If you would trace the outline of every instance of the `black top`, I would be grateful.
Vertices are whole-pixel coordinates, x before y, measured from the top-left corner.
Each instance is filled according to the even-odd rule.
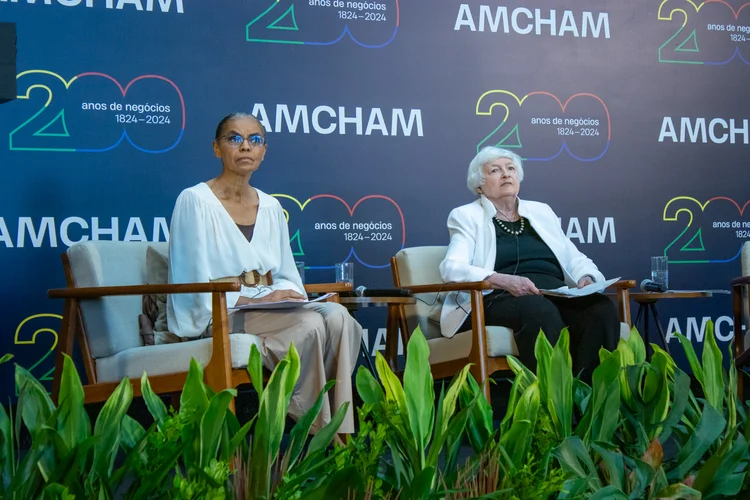
[[[247,225],[243,225],[237,224],[237,226],[248,241],[249,242],[251,241],[253,236],[255,224]]]
[[[527,277],[540,289],[552,289],[564,286],[564,275],[561,267],[555,256],[549,247],[531,226],[528,220],[524,220],[524,231],[517,236],[506,231],[493,219],[496,235],[496,255],[494,272]],[[501,222],[505,227],[512,231],[518,231],[521,227],[521,221],[513,222]]]

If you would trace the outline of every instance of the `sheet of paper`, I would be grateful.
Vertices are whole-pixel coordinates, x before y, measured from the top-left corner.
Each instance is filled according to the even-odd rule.
[[[307,304],[326,300],[328,298],[334,295],[334,293],[328,293],[311,300],[288,300],[272,302],[263,302],[247,304],[229,308],[229,310],[266,310],[299,308]]]
[[[619,277],[602,282],[598,282],[590,284],[582,288],[569,288],[565,286],[556,289],[546,290],[540,290],[543,295],[568,298],[585,296],[600,292],[602,291],[612,284],[618,281],[621,278]]]

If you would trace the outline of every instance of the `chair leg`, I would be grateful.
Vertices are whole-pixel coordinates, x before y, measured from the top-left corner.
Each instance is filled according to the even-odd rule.
[[[77,317],[77,310],[78,304],[76,299],[66,299],[65,302],[61,330],[58,341],[55,368],[53,377],[52,394],[52,400],[57,405],[60,388],[65,354],[72,357],[74,342],[74,335]]]
[[[743,391],[744,385],[744,373],[742,368],[745,363],[745,359],[748,354],[744,347],[744,340],[742,328],[743,324],[743,286],[739,285],[735,285],[732,290],[733,294],[733,311],[734,333],[734,352],[737,371],[738,369],[737,380],[737,387],[739,400],[744,402],[744,395]]]

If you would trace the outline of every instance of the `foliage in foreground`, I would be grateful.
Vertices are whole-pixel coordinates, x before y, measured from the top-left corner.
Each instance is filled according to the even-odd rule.
[[[540,332],[535,349],[538,366],[535,374],[511,356],[508,361],[515,375],[506,413],[498,425],[478,383],[467,366],[436,394],[428,360],[428,344],[419,330],[409,340],[403,380],[391,371],[383,357],[377,354],[375,375],[361,366],[356,376],[356,388],[365,404],[356,410],[360,430],[344,444],[334,444],[335,434],[348,408],[339,408],[328,425],[310,437],[311,428],[333,383],[328,384],[313,406],[285,437],[284,430],[289,402],[299,375],[299,356],[293,347],[264,384],[260,353],[253,347],[247,367],[260,401],[258,414],[242,426],[231,410],[235,390],[212,391],[203,381],[202,367],[193,360],[180,400],[179,412],[168,408],[152,391],[145,373],[141,380],[143,397],[154,423],[147,429],[126,414],[133,396],[129,380],[122,380],[92,424],[85,409],[82,386],[71,359],[65,359],[58,406],[53,404],[45,388],[24,369],[16,365],[15,379],[20,396],[14,413],[0,406],[0,498],[25,499],[377,499],[673,499],[733,498],[748,492],[746,468],[750,457],[746,406],[737,398],[737,371],[732,360],[727,372],[710,324],[700,360],[686,338],[679,337],[701,393],[691,391],[689,376],[677,367],[670,355],[654,345],[651,360],[646,360],[646,347],[635,329],[612,353],[603,350],[589,386],[573,376],[567,330],[553,347]],[[31,436],[28,450],[20,450],[22,432]]]

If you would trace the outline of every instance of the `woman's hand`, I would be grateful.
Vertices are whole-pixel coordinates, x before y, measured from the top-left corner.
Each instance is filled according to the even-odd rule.
[[[284,290],[276,290],[260,298],[251,298],[240,296],[236,304],[237,306],[246,304],[266,302],[276,302],[286,300],[305,300],[305,297],[294,290],[286,289]]]
[[[504,289],[514,296],[535,295],[540,295],[541,293],[530,279],[525,277],[498,273],[494,273],[486,279],[496,288]]]
[[[579,289],[584,287],[595,282],[589,277],[591,276],[585,275],[578,280],[578,284],[577,285]]]

